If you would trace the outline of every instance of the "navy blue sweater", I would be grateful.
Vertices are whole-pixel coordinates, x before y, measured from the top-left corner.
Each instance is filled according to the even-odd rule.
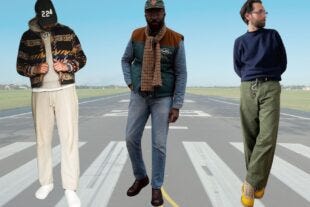
[[[287,63],[286,52],[283,43],[279,34],[276,30],[268,29],[260,29],[254,32],[248,32],[241,36],[235,40],[234,51],[234,67],[235,71],[241,79],[241,81],[248,81],[253,80],[257,78],[263,78],[268,77],[280,81],[281,79],[281,75],[286,69]]]

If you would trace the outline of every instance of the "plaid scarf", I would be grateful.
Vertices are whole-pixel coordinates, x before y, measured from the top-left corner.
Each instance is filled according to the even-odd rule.
[[[149,36],[150,31],[149,27],[146,27],[145,31],[146,37],[143,59],[142,70],[141,87],[141,91],[154,91],[154,87],[163,85],[162,84],[161,75],[161,60],[160,41],[164,36],[166,32],[167,29],[165,25],[164,25],[157,35],[155,37],[151,36]]]

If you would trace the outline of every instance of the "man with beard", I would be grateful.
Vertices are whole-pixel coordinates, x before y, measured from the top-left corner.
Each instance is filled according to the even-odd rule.
[[[241,201],[244,206],[249,207],[254,206],[254,198],[261,198],[263,197],[272,164],[276,145],[279,122],[280,108],[280,99],[281,87],[279,83],[282,73],[286,70],[287,62],[285,49],[280,36],[277,31],[270,29],[264,29],[266,20],[266,12],[260,0],[248,0],[243,6],[240,12],[241,17],[248,27],[248,32],[236,39],[234,47],[234,67],[235,71],[241,79],[241,89],[240,110],[241,122],[243,130],[244,148],[247,173],[242,189]]]
[[[57,17],[55,9],[50,0],[38,0],[35,5],[36,17],[29,22],[29,30],[24,33],[21,39],[19,49],[17,60],[17,71],[19,74],[30,78],[32,89],[32,111],[35,124],[35,129],[37,141],[37,151],[39,178],[41,186],[35,193],[36,199],[45,199],[53,189],[52,156],[51,147],[55,118],[56,120],[61,146],[61,168],[62,182],[69,207],[80,207],[80,200],[75,191],[78,187],[79,173],[78,130],[78,102],[75,87],[75,73],[85,65],[86,59],[77,36],[69,27],[57,23]]]
[[[187,77],[185,55],[183,40],[183,36],[173,31],[165,26],[165,9],[163,0],[147,0],[145,6],[145,16],[148,26],[137,29],[133,32],[122,59],[122,67],[125,81],[131,91],[127,124],[126,131],[126,141],[128,150],[132,165],[135,181],[131,187],[127,191],[127,196],[134,196],[138,194],[142,188],[148,185],[149,181],[142,156],[141,145],[141,141],[144,128],[150,114],[152,121],[152,197],[151,204],[154,206],[159,206],[163,204],[161,189],[164,179],[164,175],[166,155],[166,145],[169,123],[175,122],[179,116],[179,110],[182,106],[184,98]]]

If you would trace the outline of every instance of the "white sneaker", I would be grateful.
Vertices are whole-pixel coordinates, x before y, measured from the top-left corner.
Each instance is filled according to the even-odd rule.
[[[44,185],[42,186],[36,191],[35,196],[36,198],[41,200],[45,199],[52,190],[53,190],[54,186],[53,184],[47,184],[49,185]]]
[[[65,194],[67,201],[69,207],[80,207],[81,205],[80,199],[79,198],[75,191],[71,190],[65,190]]]

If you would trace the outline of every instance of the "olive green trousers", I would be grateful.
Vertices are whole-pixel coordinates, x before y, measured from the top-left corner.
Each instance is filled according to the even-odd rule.
[[[259,190],[266,187],[272,164],[276,146],[279,123],[280,109],[280,101],[281,87],[278,81],[247,81],[241,83],[240,91],[241,89],[240,112],[243,134],[244,148],[247,173],[246,177],[246,181],[252,185],[255,189]]]

